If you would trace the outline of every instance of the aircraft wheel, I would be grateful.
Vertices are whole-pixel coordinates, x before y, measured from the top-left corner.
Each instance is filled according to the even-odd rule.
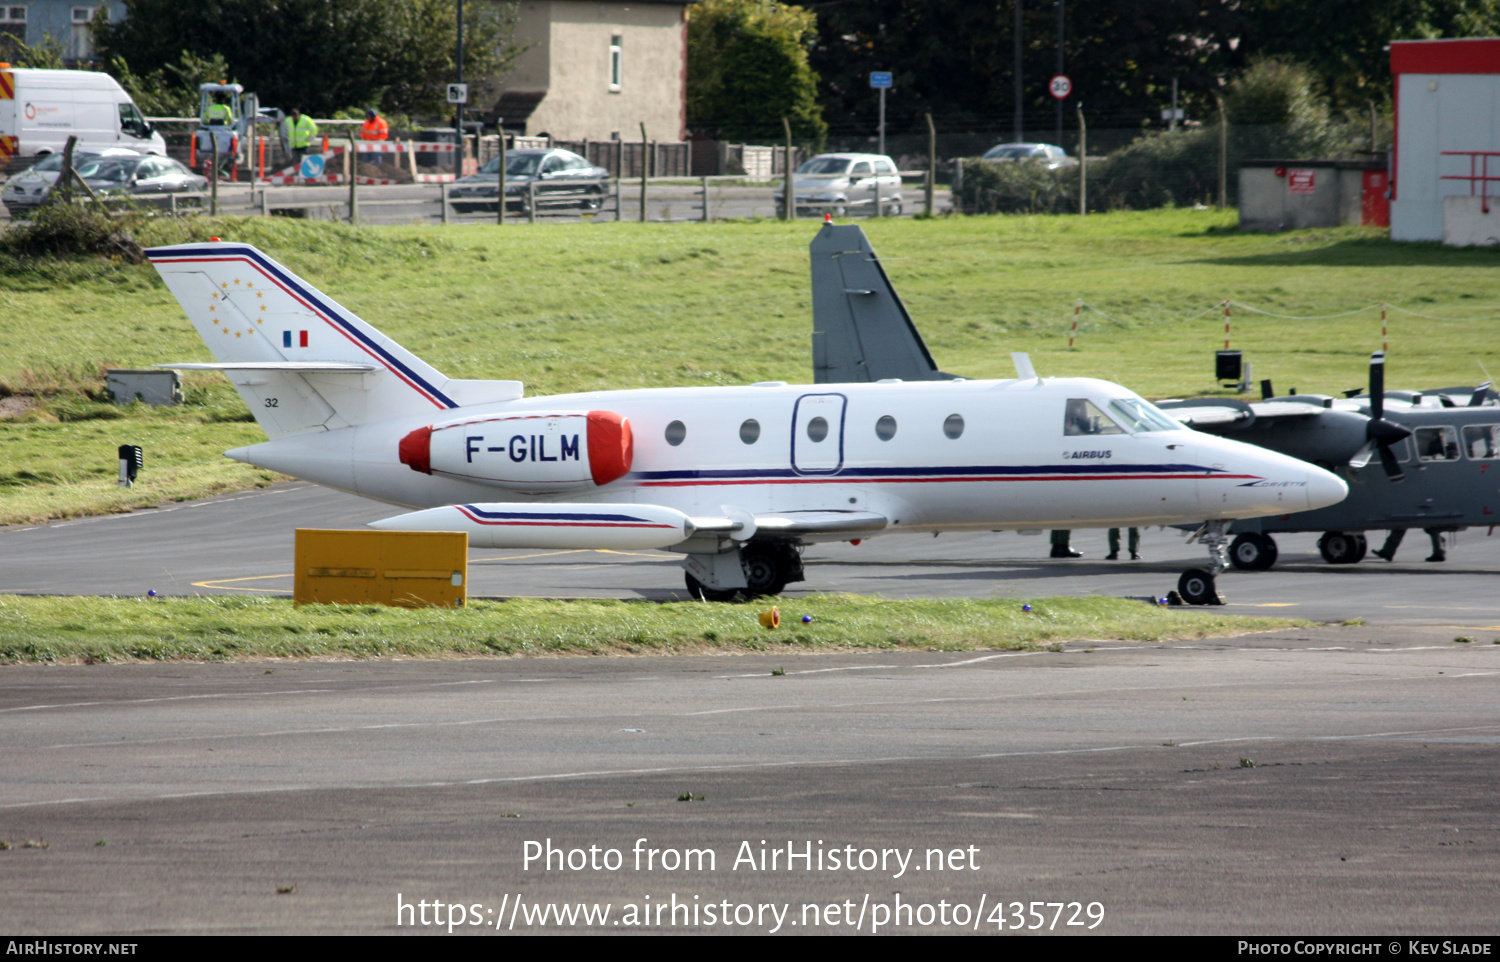
[[[1234,567],[1241,570],[1266,570],[1272,567],[1277,559],[1278,551],[1276,544],[1270,536],[1257,533],[1243,533],[1238,536],[1230,546],[1230,560]]]
[[[1354,536],[1356,540],[1356,555],[1353,561],[1356,563],[1362,560],[1365,556],[1368,550],[1368,543],[1365,534],[1358,534]]]
[[[1359,536],[1330,531],[1323,534],[1318,543],[1319,551],[1326,562],[1330,564],[1349,564],[1356,563],[1364,553],[1359,542]]]
[[[1178,592],[1186,605],[1208,605],[1221,603],[1217,592],[1215,578],[1210,572],[1204,569],[1193,568],[1185,571],[1179,579]]]
[[[741,550],[741,561],[747,583],[745,594],[750,597],[780,594],[791,577],[783,553],[771,547],[762,545],[749,545]]]
[[[715,602],[728,602],[733,600],[738,592],[734,589],[726,590],[712,589],[705,586],[691,574],[686,574],[685,577],[687,589],[692,598]]]

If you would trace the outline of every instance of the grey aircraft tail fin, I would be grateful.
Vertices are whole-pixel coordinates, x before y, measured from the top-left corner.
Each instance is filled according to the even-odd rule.
[[[899,296],[895,291],[860,226],[825,224],[810,244],[813,315],[813,363],[815,383],[871,382],[892,377],[910,381],[948,379],[956,377],[939,370]]]

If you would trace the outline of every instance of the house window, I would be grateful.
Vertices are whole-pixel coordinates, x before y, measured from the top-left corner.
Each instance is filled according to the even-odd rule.
[[[610,57],[610,77],[609,88],[611,92],[617,92],[621,90],[623,73],[622,54],[622,35],[612,35],[609,51]]]
[[[27,10],[26,6],[0,5],[0,36],[7,35],[12,36],[23,43],[26,41],[26,14]]]
[[[71,7],[71,36],[68,51],[68,58],[72,60],[84,60],[93,58],[92,29],[91,22],[97,8],[91,7]]]

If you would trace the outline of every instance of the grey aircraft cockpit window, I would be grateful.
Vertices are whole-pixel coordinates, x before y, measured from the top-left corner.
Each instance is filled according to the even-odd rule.
[[[1470,425],[1463,428],[1464,443],[1469,458],[1476,460],[1486,460],[1500,458],[1500,425]]]
[[[1117,435],[1125,433],[1123,429],[1087,399],[1073,398],[1066,401],[1065,436],[1082,436]]]
[[[1421,461],[1438,461],[1459,460],[1457,433],[1453,427],[1441,426],[1440,427],[1418,428],[1415,433],[1415,437],[1418,455]]]

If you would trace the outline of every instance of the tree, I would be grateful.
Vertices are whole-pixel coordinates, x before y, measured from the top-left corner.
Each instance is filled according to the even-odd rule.
[[[892,70],[896,86],[886,108],[892,127],[917,127],[929,111],[944,131],[1009,129],[1014,111],[1014,18],[1017,0],[979,3],[972,0],[805,0],[818,17],[819,37],[811,60],[822,79],[821,99],[829,111],[848,124],[835,131],[866,131],[874,126],[877,98],[866,80],[872,70]],[[1156,121],[1169,98],[1174,77],[1189,108],[1206,112],[1222,79],[1244,62],[1235,39],[1244,31],[1239,0],[1066,0],[1064,32],[1065,71],[1075,84],[1068,112],[1077,101],[1086,104],[1091,124],[1129,128]],[[1051,128],[1054,104],[1046,85],[1056,69],[1057,16],[1055,0],[1021,0],[1023,105],[1027,129]]]
[[[376,106],[395,111],[435,114],[444,112],[444,85],[455,78],[456,0],[208,0],[186,4],[173,0],[126,0],[126,18],[96,29],[97,49],[114,70],[129,69],[146,78],[184,62],[185,55],[205,60],[221,55],[229,73],[260,95],[262,104],[326,115],[337,109],[357,105]],[[516,6],[491,0],[470,0],[465,10],[465,76],[493,78],[503,73],[523,50],[514,39]]]
[[[794,135],[805,141],[821,142],[828,129],[816,97],[818,78],[809,64],[808,48],[816,34],[816,17],[802,8],[756,0],[702,0],[691,7],[688,31],[687,124],[694,132],[731,140],[781,139],[783,117],[789,121]]]
[[[1390,58],[1384,47],[1392,40],[1493,36],[1500,32],[1500,0],[1274,0],[1245,0],[1247,23],[1244,53],[1296,60],[1313,68],[1336,107],[1362,107],[1369,101],[1383,103],[1391,100]]]

